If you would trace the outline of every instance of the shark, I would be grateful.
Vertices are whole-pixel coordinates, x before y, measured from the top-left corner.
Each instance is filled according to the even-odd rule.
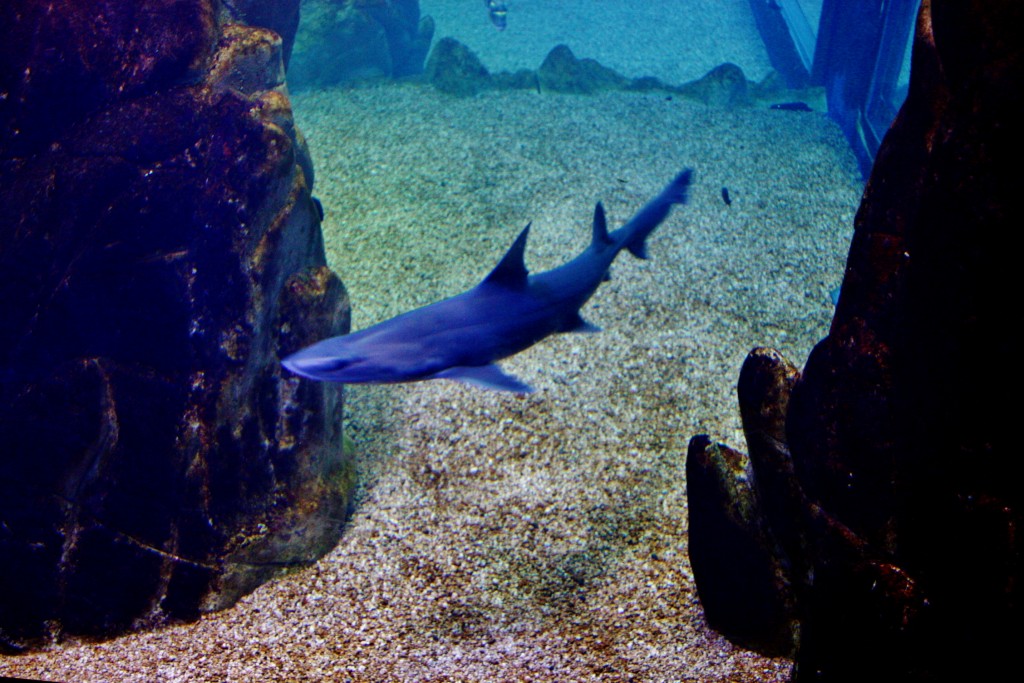
[[[580,310],[609,275],[610,266],[623,248],[639,259],[647,258],[646,238],[667,218],[673,206],[686,203],[694,172],[687,167],[621,227],[609,233],[602,202],[595,205],[590,243],[577,257],[554,269],[530,275],[523,260],[531,224],[523,229],[498,264],[476,287],[454,296],[402,314],[359,331],[319,341],[281,360],[285,368],[305,378],[347,384],[385,384],[440,379],[454,380],[487,389],[530,394],[533,387],[502,370],[496,362],[521,352],[555,333],[601,331],[581,317]]]

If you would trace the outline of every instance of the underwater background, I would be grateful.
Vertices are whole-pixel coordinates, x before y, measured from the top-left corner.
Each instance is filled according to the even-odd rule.
[[[555,45],[566,44],[580,57],[591,58],[631,78],[652,76],[676,85],[699,78],[715,67],[727,61],[739,65],[751,80],[760,81],[772,68],[763,42],[757,30],[748,0],[723,0],[711,3],[676,0],[657,2],[593,0],[562,0],[555,2],[528,0],[504,2],[508,9],[506,28],[500,31],[468,9],[466,0],[420,0],[421,12],[434,18],[436,37],[453,36],[473,50],[491,71],[512,71],[536,68]]]
[[[863,180],[840,128],[822,112],[717,107],[662,92],[607,91],[585,96],[509,88],[458,98],[416,82],[387,82],[293,90],[293,112],[313,155],[328,263],[342,277],[351,298],[354,330],[472,287],[488,273],[527,221],[533,224],[525,262],[534,273],[564,263],[588,244],[593,203],[601,199],[616,229],[684,166],[697,170],[690,203],[677,209],[649,240],[649,261],[622,256],[583,314],[604,332],[554,337],[502,364],[538,390],[529,396],[497,394],[446,382],[346,389],[346,431],[356,446],[360,482],[355,511],[338,546],[312,568],[266,584],[231,608],[195,622],[100,643],[64,644],[43,652],[0,660],[0,673],[60,680],[623,680],[782,681],[792,664],[737,649],[704,623],[687,557],[685,450],[692,434],[743,444],[734,380],[749,348],[770,344],[799,365],[827,330],[833,311],[828,293],[840,283]],[[771,69],[746,0],[707,2],[680,0],[509,0],[506,29],[496,29],[482,0],[422,0],[421,12],[435,19],[435,38],[453,36],[471,48],[491,71],[535,68],[559,42],[629,77],[653,76],[673,85],[698,78],[725,61],[735,63],[756,83]]]

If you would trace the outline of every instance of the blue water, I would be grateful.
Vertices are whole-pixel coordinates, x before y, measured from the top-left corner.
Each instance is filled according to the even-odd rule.
[[[536,68],[550,49],[560,43],[566,44],[580,57],[591,57],[629,77],[654,76],[671,83],[679,83],[698,78],[712,68],[726,61],[737,63],[753,81],[762,78],[771,68],[767,54],[755,27],[748,0],[663,0],[508,0],[507,29],[498,32],[489,20],[484,0],[421,0],[422,12],[435,18],[438,37],[453,36],[475,51],[489,69],[513,71],[522,68]]]

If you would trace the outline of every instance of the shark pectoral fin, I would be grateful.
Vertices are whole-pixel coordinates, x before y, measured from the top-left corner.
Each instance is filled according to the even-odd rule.
[[[564,333],[593,333],[602,332],[601,328],[583,319],[577,311],[575,316],[566,321],[557,331]]]
[[[533,393],[533,388],[515,377],[505,373],[494,363],[482,366],[458,366],[449,368],[434,375],[433,378],[441,378],[454,380],[474,385],[481,388],[500,391],[509,391],[517,393]]]

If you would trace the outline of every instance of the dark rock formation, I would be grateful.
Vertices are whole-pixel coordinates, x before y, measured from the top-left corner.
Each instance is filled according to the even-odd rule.
[[[443,92],[458,96],[472,96],[486,89],[527,89],[539,92],[546,90],[559,93],[592,94],[602,90],[617,89],[645,91],[653,90],[678,91],[653,78],[629,79],[591,59],[577,59],[566,45],[558,45],[551,50],[537,71],[523,69],[513,73],[503,72],[491,74],[472,50],[453,38],[445,38],[438,42],[428,58],[425,70],[426,80]]]
[[[680,86],[673,86],[653,77],[628,78],[592,59],[576,57],[567,45],[556,45],[537,70],[522,69],[513,73],[504,72],[490,73],[475,53],[454,38],[446,37],[436,44],[427,61],[424,75],[427,81],[444,92],[458,96],[472,96],[487,89],[524,89],[569,94],[592,94],[603,91],[614,90],[649,93],[660,92],[695,100],[711,106],[731,109],[758,105],[766,107],[780,98],[809,100],[820,106],[825,99],[821,88],[787,92],[776,74],[770,74],[760,83],[748,82],[740,67],[727,63],[716,67],[703,77]]]
[[[602,90],[623,88],[630,80],[592,59],[577,59],[567,45],[558,45],[550,51],[538,70],[538,77],[542,88],[558,92],[589,94]]]
[[[282,56],[285,68],[288,67],[295,40],[300,18],[300,0],[221,0],[220,4],[226,23],[237,23],[270,29],[279,35],[282,41]]]
[[[744,106],[750,106],[751,100],[747,80],[741,68],[733,63],[724,63],[713,69],[703,77],[680,87],[680,93],[709,105],[731,109]]]
[[[289,66],[289,83],[291,88],[323,87],[353,81],[377,78],[398,78],[420,74],[433,37],[434,25],[431,17],[420,17],[419,0],[305,0],[302,5],[301,27],[293,58]]]
[[[536,71],[528,69],[521,69],[514,72],[500,72],[491,75],[491,83],[496,89],[532,90],[539,92],[541,87]]]
[[[453,38],[443,38],[437,43],[426,64],[425,75],[428,81],[443,92],[458,96],[472,96],[485,89],[492,87],[491,76],[475,53],[466,46]]]
[[[788,573],[759,503],[759,495],[753,486],[754,476],[747,456],[725,446],[710,443],[706,437],[695,437],[690,443],[686,472],[688,487],[688,515],[693,521],[689,535],[689,555],[706,619],[713,628],[729,633],[730,638],[739,644],[774,656],[792,654],[795,624],[793,618]]]
[[[0,8],[0,170],[0,504],[0,648],[12,651],[64,634],[103,636],[220,609],[283,569],[308,563],[334,545],[346,514],[353,468],[342,450],[339,391],[282,374],[278,358],[317,338],[347,330],[348,307],[343,285],[326,266],[317,213],[309,193],[311,165],[293,124],[283,80],[280,37],[265,29],[224,23],[210,0],[113,0],[55,5],[41,0],[16,0]]]
[[[431,16],[420,17],[419,0],[392,0],[386,3],[379,2],[367,4],[365,11],[378,22],[384,31],[391,57],[391,77],[400,78],[421,73],[434,35],[435,26]]]
[[[750,452],[752,485],[721,485],[701,473],[689,482],[691,494],[713,513],[691,510],[691,553],[696,557],[726,553],[708,533],[729,510],[761,508],[757,515],[771,530],[770,542],[747,535],[747,542],[775,555],[778,562],[717,583],[697,575],[699,590],[710,606],[733,590],[772,583],[774,566],[787,567],[795,608],[760,634],[768,642],[790,618],[799,621],[795,681],[927,681],[998,680],[1014,669],[1021,621],[1022,458],[1015,434],[1017,405],[1011,394],[1020,376],[1009,320],[1016,309],[1012,246],[1024,218],[1013,169],[1024,154],[1023,120],[1024,44],[1018,39],[1024,8],[1008,0],[971,4],[924,0],[918,22],[909,95],[879,153],[859,211],[841,295],[829,335],[813,351],[801,376],[774,351],[755,350],[740,373],[740,400]],[[713,446],[695,438],[691,460],[696,472],[731,476],[726,468],[712,466]],[[715,625],[725,633],[750,644],[749,625],[736,615]]]

